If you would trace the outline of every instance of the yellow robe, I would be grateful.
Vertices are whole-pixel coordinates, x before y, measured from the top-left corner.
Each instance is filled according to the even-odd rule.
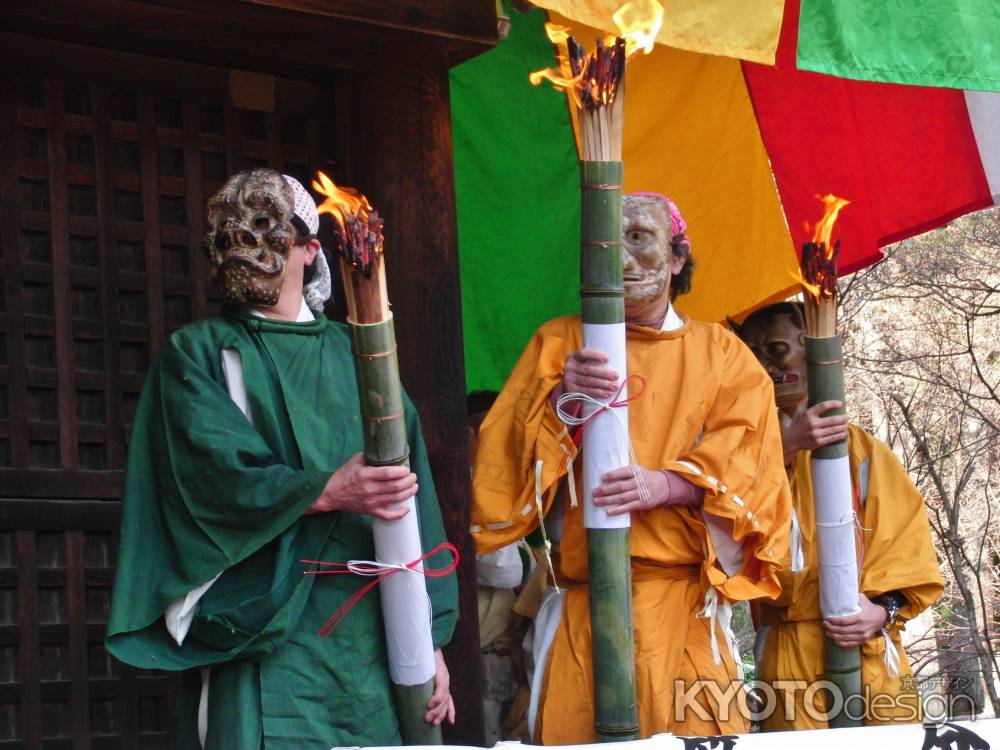
[[[860,590],[870,598],[896,589],[908,600],[889,636],[900,659],[900,676],[891,678],[885,665],[885,640],[880,632],[862,646],[862,683],[873,696],[885,694],[870,704],[866,724],[919,721],[919,702],[908,660],[900,642],[901,621],[911,619],[933,603],[944,589],[933,545],[923,499],[890,449],[863,429],[849,425],[849,452],[852,482],[859,507],[858,517],[862,536]],[[822,624],[819,613],[819,579],[809,451],[801,451],[796,458],[791,484],[795,511],[801,528],[804,568],[793,574],[787,560],[781,575],[782,595],[778,601],[758,605],[760,627],[769,626],[765,634],[757,678],[769,683],[775,680],[815,681],[824,679]],[[804,707],[805,688],[776,690],[777,710],[761,724],[763,730],[825,728],[826,691],[820,691],[808,712]],[[786,706],[795,718],[786,718]]]
[[[687,322],[679,330],[663,332],[632,325],[627,326],[627,373],[643,376],[646,388],[629,406],[629,434],[640,466],[674,470],[705,490],[703,509],[660,507],[632,515],[631,548],[640,736],[667,731],[704,735],[747,731],[746,720],[730,701],[720,710],[710,706],[707,714],[688,709],[680,721],[674,711],[675,681],[714,680],[725,693],[740,676],[720,628],[716,632],[723,663],[714,664],[708,620],[697,617],[712,586],[721,597],[736,600],[778,596],[777,568],[787,549],[791,498],[784,470],[772,383],[748,349],[734,335],[714,323]],[[531,340],[482,426],[474,476],[473,535],[480,553],[495,549],[531,532],[537,525],[535,462],[542,460],[541,495],[547,512],[567,471],[566,454],[577,455],[572,440],[548,402],[569,353],[582,346],[579,317],[563,317],[543,325]],[[581,507],[566,505],[561,546],[560,576],[569,581],[557,634],[549,656],[539,711],[541,740],[547,744],[594,742],[593,697],[586,534]],[[719,559],[702,511],[715,519],[733,550],[728,574]]]

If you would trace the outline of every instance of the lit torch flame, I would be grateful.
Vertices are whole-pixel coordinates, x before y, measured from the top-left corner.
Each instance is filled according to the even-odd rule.
[[[832,229],[842,208],[849,205],[850,201],[830,194],[820,198],[826,206],[825,213],[814,229],[813,242],[826,248],[826,259],[832,259],[834,250],[831,241]]]
[[[539,70],[529,74],[529,81],[534,85],[538,85],[544,80],[549,80],[557,90],[565,91],[572,96],[576,105],[582,107],[579,93],[582,88],[583,70],[574,76],[572,70],[568,50],[568,45],[570,37],[568,28],[551,23],[545,23],[545,30],[549,39],[556,47],[559,67]]]
[[[814,228],[813,241],[803,244],[801,266],[797,273],[792,274],[808,294],[817,302],[835,298],[837,290],[837,259],[840,243],[831,241],[832,230],[841,209],[849,204],[848,200],[829,194],[821,198],[826,207],[824,215]]]
[[[614,102],[623,75],[625,62],[640,49],[647,54],[652,51],[656,35],[662,24],[664,7],[656,0],[634,0],[621,6],[612,17],[620,32],[618,37],[611,35],[598,40],[594,50],[588,53],[568,32],[568,28],[546,23],[546,35],[557,48],[558,67],[531,72],[529,79],[534,86],[548,79],[556,88],[570,94],[577,107],[591,109],[608,106]]]
[[[623,5],[613,14],[612,18],[626,42],[626,59],[640,49],[646,54],[652,52],[656,36],[662,25],[663,17],[663,6],[656,0],[634,0]]]
[[[337,250],[350,265],[370,278],[372,269],[383,252],[384,240],[382,232],[384,223],[365,196],[355,189],[338,187],[324,172],[317,172],[317,179],[312,182],[312,188],[326,199],[316,208],[319,214],[330,214],[333,220],[338,245]]]
[[[803,277],[801,269],[796,269],[794,272],[790,271],[789,273],[798,284],[802,287],[804,291],[811,295],[815,299],[820,300],[822,289],[820,285],[810,283]]]

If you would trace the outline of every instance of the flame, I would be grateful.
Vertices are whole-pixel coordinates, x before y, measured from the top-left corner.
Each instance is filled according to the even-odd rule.
[[[557,52],[558,68],[551,68],[539,70],[529,74],[529,80],[532,85],[538,85],[544,80],[549,80],[557,90],[564,91],[572,96],[577,107],[583,106],[578,92],[582,89],[584,71],[581,70],[579,74],[573,75],[569,59],[568,44],[571,38],[568,27],[548,22],[544,26],[547,37],[556,46]]]
[[[312,188],[326,199],[316,208],[319,214],[330,214],[334,221],[339,254],[352,266],[369,276],[382,255],[384,245],[383,230],[384,222],[363,194],[353,188],[340,188],[326,175],[320,171],[312,182]]]
[[[836,258],[839,244],[831,241],[832,230],[841,209],[850,204],[848,200],[829,194],[823,197],[817,196],[825,205],[824,215],[814,228],[812,242],[803,244],[800,266],[792,275],[801,286],[805,294],[817,303],[836,297],[837,273]],[[810,230],[807,222],[806,231]]]
[[[546,23],[545,28],[548,38],[557,48],[558,68],[543,69],[529,74],[529,81],[535,86],[547,79],[556,88],[569,94],[578,108],[610,105],[614,102],[624,69],[624,62],[639,49],[648,54],[652,51],[656,35],[662,24],[663,8],[658,0],[631,0],[620,7],[611,17],[620,32],[620,37],[610,35],[598,40],[596,48],[588,53],[571,37],[567,27]],[[574,73],[574,67],[578,67],[578,72]]]
[[[657,33],[662,25],[664,12],[663,7],[657,0],[635,0],[624,4],[613,14],[612,18],[626,44],[626,59],[640,49],[647,55],[652,51]]]
[[[822,295],[822,289],[820,285],[811,283],[805,279],[800,269],[796,269],[795,271],[789,271],[789,273],[796,282],[802,287],[804,291],[811,295],[814,299],[819,300]]]
[[[336,222],[342,226],[347,226],[349,222],[349,217],[367,220],[373,209],[367,198],[358,191],[351,188],[340,188],[325,174],[320,171],[316,173],[318,180],[313,180],[312,188],[326,199],[316,208],[319,214],[330,214]]]
[[[850,201],[830,194],[820,198],[826,206],[825,212],[820,221],[816,224],[813,235],[813,242],[824,246],[827,260],[832,259],[834,250],[831,240],[832,230],[842,208],[849,205]]]
[[[570,36],[568,27],[563,26],[547,22],[545,25],[545,31],[550,41],[554,44],[565,44]]]

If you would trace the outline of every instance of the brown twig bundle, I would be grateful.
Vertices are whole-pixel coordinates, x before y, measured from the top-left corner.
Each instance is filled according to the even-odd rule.
[[[377,323],[388,319],[389,313],[383,257],[384,243],[383,231],[384,222],[363,194],[354,189],[338,187],[321,171],[312,185],[325,199],[317,208],[318,212],[330,214],[333,220],[337,252],[340,258],[340,268],[345,290],[349,319],[356,323]]]
[[[801,280],[804,292],[806,334],[812,337],[822,338],[837,335],[837,260],[840,248],[839,239],[832,244],[832,249],[829,253],[825,242],[808,242],[803,245],[801,268]]]
[[[580,108],[579,115],[582,159],[593,161],[621,161],[622,147],[624,86],[622,81],[617,86],[617,92],[611,104],[589,108]]]
[[[611,38],[608,42],[598,38],[593,51],[588,53],[563,27],[547,24],[546,31],[559,50],[559,68],[542,70],[531,74],[530,79],[536,85],[546,79],[567,92],[579,115],[582,160],[598,161],[620,161],[623,117],[623,91],[625,67],[629,52],[624,37]]]

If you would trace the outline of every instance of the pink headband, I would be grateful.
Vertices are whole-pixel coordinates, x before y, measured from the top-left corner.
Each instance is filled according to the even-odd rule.
[[[658,199],[667,204],[671,218],[671,229],[673,235],[682,234],[686,233],[687,224],[675,203],[667,197],[659,193],[642,191],[644,192],[635,192],[627,194],[626,197],[649,197]]]

